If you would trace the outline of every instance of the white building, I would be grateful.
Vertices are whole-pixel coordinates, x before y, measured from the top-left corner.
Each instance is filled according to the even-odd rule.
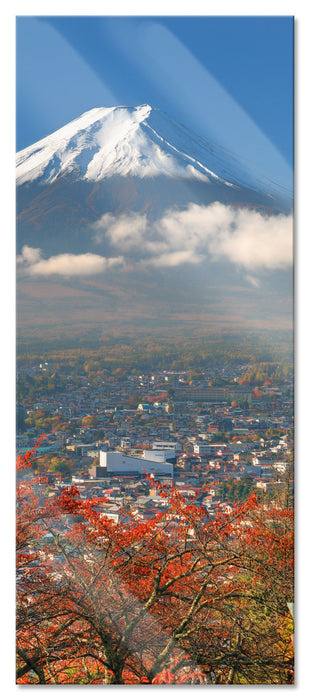
[[[113,474],[134,475],[136,474],[140,476],[153,473],[155,477],[159,475],[173,477],[173,467],[172,463],[156,461],[139,457],[127,456],[120,452],[115,452],[111,451],[107,452],[100,451],[100,469],[106,469],[107,474],[115,473]]]
[[[288,469],[289,466],[287,462],[277,462],[273,464],[274,469],[279,472],[285,473]]]
[[[202,456],[207,456],[207,457],[216,455],[219,451],[224,449],[228,446],[226,444],[204,443],[195,443],[194,446],[194,454],[196,454]]]
[[[154,441],[152,446],[154,451],[155,450],[174,450],[174,453],[179,452],[180,452],[182,448],[180,443],[179,442],[159,441]]]
[[[143,455],[143,459],[158,462],[163,462],[163,463],[169,460],[175,459],[175,450],[173,449],[153,449],[151,450],[144,450]]]
[[[130,448],[132,445],[132,438],[127,436],[128,437],[123,437],[121,440],[121,447],[125,449],[128,448]]]

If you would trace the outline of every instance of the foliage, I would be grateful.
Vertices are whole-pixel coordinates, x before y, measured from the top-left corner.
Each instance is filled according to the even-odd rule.
[[[246,373],[239,378],[239,384],[254,384],[260,386],[274,384],[288,378],[290,371],[289,365],[287,363],[263,362],[252,365],[251,367]]]
[[[259,371],[263,362],[265,367],[272,362],[274,366],[282,366],[282,362],[287,363],[282,372],[286,374],[292,354],[292,340],[289,334],[277,334],[273,338],[271,333],[259,335],[249,332],[213,332],[206,335],[197,334],[189,338],[188,329],[172,335],[171,339],[159,336],[153,337],[149,333],[145,336],[134,331],[132,336],[99,338],[92,334],[93,341],[90,348],[88,343],[82,343],[81,337],[74,339],[74,335],[62,346],[53,329],[53,336],[45,345],[41,336],[38,343],[18,342],[18,362],[27,360],[29,365],[47,360],[57,370],[52,380],[57,388],[63,373],[75,376],[83,375],[92,378],[104,379],[106,373],[112,373],[122,379],[129,372],[153,370],[164,368],[174,370],[189,370],[192,379],[199,376],[202,370],[220,363],[231,363],[256,364]],[[47,375],[40,375],[34,394],[38,395],[40,383],[50,381]],[[31,382],[31,378],[21,378],[21,386],[26,382]],[[22,403],[22,396],[17,399]],[[40,348],[39,354],[36,347]]]
[[[56,473],[67,474],[73,472],[74,464],[73,460],[65,456],[60,456],[62,455],[58,453],[53,455],[49,454],[43,455],[35,459],[33,465],[35,473],[43,474],[48,473]]]
[[[39,410],[32,411],[25,420],[24,423],[27,428],[34,428],[39,435],[43,430],[47,432],[54,433],[59,431],[63,432],[72,433],[72,427],[69,421],[67,421],[61,413],[53,415],[46,409],[37,409]]]
[[[98,427],[98,420],[96,415],[88,415],[90,414],[83,416],[81,423],[82,426],[85,427],[94,429]]]
[[[253,482],[251,477],[245,472],[240,479],[229,479],[222,482],[219,488],[219,495],[224,499],[234,502],[243,502],[247,500],[253,490]]]
[[[82,498],[77,488],[64,489],[52,498],[46,498],[46,477],[32,477],[31,466],[34,456],[34,450],[18,461],[17,500],[17,683],[22,684],[177,684],[188,683],[229,684],[292,683],[293,653],[291,638],[287,631],[287,601],[293,600],[293,513],[277,508],[262,508],[254,495],[227,515],[218,511],[215,519],[207,519],[205,509],[181,497],[176,489],[165,489],[157,484],[161,497],[166,500],[166,510],[150,520],[140,522],[126,505],[117,523],[104,515],[104,498]]]
[[[18,376],[17,388],[17,401],[23,403],[26,399],[35,397],[36,399],[43,395],[50,395],[54,398],[63,392],[66,384],[65,379],[55,372],[48,372],[44,373],[38,368],[36,376],[28,375],[24,375]],[[23,364],[27,363],[26,358],[23,358]]]

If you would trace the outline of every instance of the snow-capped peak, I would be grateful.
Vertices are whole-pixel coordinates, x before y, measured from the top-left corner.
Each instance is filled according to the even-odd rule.
[[[24,149],[17,154],[17,185],[35,181],[48,184],[61,176],[72,175],[76,179],[95,181],[114,175],[133,175],[139,177],[154,177],[158,175],[209,180],[214,179],[226,180],[222,172],[221,158],[215,158],[207,141],[198,137],[160,111],[146,104],[135,107],[126,107],[94,108],[31,146]]]

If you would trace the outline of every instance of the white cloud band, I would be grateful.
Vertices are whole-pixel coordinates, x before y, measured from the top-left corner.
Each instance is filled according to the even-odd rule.
[[[51,257],[47,259],[41,258],[41,249],[34,249],[24,246],[21,254],[17,259],[18,264],[22,266],[23,272],[31,276],[48,276],[52,275],[69,276],[91,276],[99,274],[112,267],[123,264],[123,259],[121,256],[113,258],[106,258],[97,254],[87,253],[78,255],[68,254],[62,254]]]
[[[130,255],[138,255],[138,260],[142,256],[145,263],[152,266],[174,266],[186,263],[198,264],[208,257],[212,260],[225,259],[248,270],[257,270],[265,268],[271,270],[288,268],[293,263],[293,223],[292,216],[279,214],[267,215],[254,210],[234,207],[215,202],[208,206],[202,206],[192,203],[184,210],[167,210],[162,217],[154,222],[149,221],[145,215],[134,214],[117,216],[106,214],[93,226],[97,244],[107,238],[114,248]]]
[[[103,215],[99,221],[92,225],[94,241],[99,245],[107,241],[116,253],[115,257],[107,257],[89,252],[77,255],[67,253],[43,258],[41,249],[24,246],[17,261],[24,273],[31,276],[47,276],[51,275],[72,276],[91,276],[100,274],[114,266],[131,265],[154,267],[176,267],[186,263],[196,265],[209,258],[210,262],[225,260],[244,269],[247,273],[289,268],[293,261],[293,222],[292,215],[275,214],[267,215],[254,210],[214,202],[207,207],[191,203],[184,210],[168,209],[159,220],[150,221],[145,214],[130,213],[117,216],[108,213]]]

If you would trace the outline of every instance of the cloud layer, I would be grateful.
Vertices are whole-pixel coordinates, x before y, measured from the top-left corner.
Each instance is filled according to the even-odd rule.
[[[152,221],[144,214],[130,213],[117,216],[107,213],[92,225],[93,241],[97,246],[109,244],[112,251],[112,258],[90,252],[77,255],[66,253],[44,258],[41,249],[24,246],[17,262],[23,273],[32,276],[89,276],[98,275],[115,266],[166,268],[177,267],[186,264],[197,265],[208,260],[212,263],[223,260],[244,271],[249,282],[255,286],[259,286],[259,281],[250,274],[289,268],[293,261],[293,221],[291,215],[266,215],[254,210],[234,207],[215,202],[206,207],[191,203],[184,209],[168,209],[160,219]]]
[[[293,223],[291,215],[265,215],[250,209],[237,209],[231,206],[216,202],[208,206],[202,206],[192,203],[184,210],[167,210],[161,218],[154,222],[150,222],[146,215],[133,214],[117,216],[109,214],[103,215],[100,220],[93,225],[95,239],[98,244],[107,238],[114,248],[132,258],[143,259],[143,263],[152,266],[170,267],[188,263],[197,264],[208,258],[213,261],[225,259],[250,271],[262,269],[277,270],[291,266],[293,258]]]
[[[47,259],[42,258],[41,250],[24,246],[22,250],[22,254],[17,258],[18,265],[22,267],[23,272],[31,276],[48,276],[52,275],[69,276],[89,276],[97,275],[112,267],[121,265],[123,262],[123,257],[107,258],[96,254],[88,253],[78,255],[68,254],[62,254],[51,257]]]

